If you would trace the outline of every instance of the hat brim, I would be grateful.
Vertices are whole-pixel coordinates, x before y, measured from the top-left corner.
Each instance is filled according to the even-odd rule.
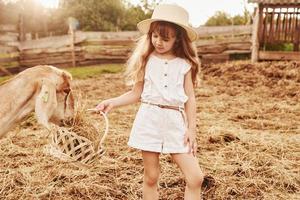
[[[197,40],[198,36],[198,33],[191,27],[183,25],[184,24],[177,23],[170,21],[159,19],[147,19],[138,23],[137,26],[138,30],[144,34],[147,34],[149,31],[151,23],[157,21],[165,21],[173,23],[185,29],[190,40],[193,41]]]

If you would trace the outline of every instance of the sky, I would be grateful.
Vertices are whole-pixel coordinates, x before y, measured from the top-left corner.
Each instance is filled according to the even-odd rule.
[[[244,9],[245,5],[247,9],[252,13],[254,9],[255,4],[250,3],[252,4],[246,3],[249,1],[247,0],[163,0],[162,3],[169,3],[176,4],[183,7],[189,12],[190,22],[194,27],[199,27],[197,26],[202,25],[206,22],[208,18],[214,15],[216,11],[223,11],[227,13],[232,16],[239,14],[243,14]],[[137,4],[140,0],[130,0],[133,4]]]
[[[202,25],[206,22],[208,18],[214,15],[216,11],[223,11],[227,13],[232,16],[239,14],[243,14],[244,8],[245,6],[252,13],[255,5],[247,3],[249,0],[162,0],[162,3],[174,3],[185,8],[189,13],[190,19],[190,23],[195,27]],[[41,3],[46,7],[56,7],[59,0],[36,0]],[[141,1],[139,0],[126,0],[135,5]]]

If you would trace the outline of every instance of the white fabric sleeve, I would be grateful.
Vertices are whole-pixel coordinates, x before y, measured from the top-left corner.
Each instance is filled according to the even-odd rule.
[[[191,69],[191,66],[185,59],[182,64],[183,68],[182,66],[182,73],[185,74]]]

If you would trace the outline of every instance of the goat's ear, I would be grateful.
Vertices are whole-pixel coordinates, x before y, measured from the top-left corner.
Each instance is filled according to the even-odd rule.
[[[67,80],[72,80],[72,76],[69,72],[65,71],[63,71],[62,74],[62,76],[64,80],[69,79]]]
[[[54,111],[57,106],[56,89],[56,85],[48,79],[43,79],[41,84],[41,88],[39,93],[36,99],[35,106],[35,111],[37,119],[38,122],[43,125],[47,128],[50,129],[49,120],[51,117]]]
[[[70,74],[67,72],[63,71],[61,75],[61,76],[63,80],[62,84],[60,85],[59,86],[59,90],[61,90],[65,92],[65,93],[69,93],[71,89],[70,86],[70,80],[72,80],[72,78],[71,74]]]

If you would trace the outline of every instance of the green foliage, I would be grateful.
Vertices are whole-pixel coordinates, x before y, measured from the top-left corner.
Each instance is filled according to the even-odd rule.
[[[251,54],[249,53],[245,53],[243,54],[230,54],[230,60],[247,60],[251,59]]]
[[[244,25],[245,23],[244,17],[240,15],[235,15],[237,16],[232,17],[233,24],[236,25]]]
[[[108,73],[118,73],[123,71],[124,69],[124,64],[103,64],[99,65],[96,65],[84,67],[77,67],[69,68],[65,68],[65,70],[69,71],[72,75],[74,79],[84,79],[99,76],[97,75]],[[2,76],[4,77],[0,77],[0,84],[6,80],[12,77],[13,76]]]
[[[98,75],[106,73],[116,73],[121,72],[124,68],[124,64],[100,64],[102,65],[97,65],[85,67],[80,67],[66,68],[66,70],[70,72],[72,75],[74,79],[83,79],[88,78],[95,77]]]
[[[59,8],[53,9],[45,8],[35,0],[11,0],[13,1],[0,0],[0,24],[18,24],[20,16],[23,16],[25,29],[25,32],[38,33],[41,35],[48,32],[54,32],[54,34],[65,34],[68,30],[68,25],[67,20],[70,16],[76,18],[80,24],[79,29],[85,31],[111,31],[132,30],[136,30],[136,24],[140,21],[151,17],[152,12],[158,1],[155,0],[150,3],[146,0],[141,0],[141,4],[136,6],[129,3],[128,0],[60,0]]]
[[[151,0],[150,4],[148,0],[140,0],[140,4],[142,5],[143,11],[144,9],[146,13],[150,13],[151,14],[156,6],[160,3],[161,3],[162,0]]]
[[[208,26],[218,26],[237,25],[243,25],[248,24],[251,18],[251,15],[249,11],[245,9],[243,15],[236,15],[232,17],[228,14],[227,13],[222,11],[218,11],[211,17],[206,21],[205,25]]]
[[[281,43],[277,44],[266,44],[265,46],[265,50],[274,51],[293,51],[293,44],[291,43]]]
[[[140,5],[134,6],[132,4],[128,3],[126,7],[127,8],[125,13],[124,18],[122,22],[121,29],[124,30],[136,30],[136,24],[141,21],[145,19],[151,18],[151,16],[155,7],[163,0],[152,0],[150,4],[148,0],[140,0]]]
[[[54,9],[49,11],[50,15],[49,13],[48,24],[48,30],[54,31],[56,35],[60,35],[65,34],[68,32],[68,27],[67,18],[65,18],[65,14],[62,9]]]
[[[63,9],[64,16],[63,18],[73,17],[77,19],[80,23],[80,29],[88,31],[109,31],[132,30],[136,30],[136,24],[140,21],[150,17],[152,12],[152,8],[149,3],[144,3],[143,6],[134,6],[121,0],[109,0],[111,1],[103,0],[63,0],[61,6],[62,11]]]
[[[120,28],[123,30],[136,30],[136,24],[141,21],[143,20],[151,17],[151,13],[146,13],[144,12],[142,7],[140,6],[132,6],[127,9],[123,20]]]
[[[0,86],[1,84],[2,83],[12,77],[13,76],[5,76],[1,77],[0,75]]]
[[[213,16],[209,18],[205,24],[207,26],[222,26],[231,25],[232,23],[230,15],[225,12],[221,11],[217,11]]]
[[[125,8],[121,0],[109,0],[111,1],[103,0],[65,0],[62,4],[62,9],[64,14],[65,14],[64,18],[73,17],[77,19],[80,23],[81,30],[104,31],[113,31],[118,30],[119,24],[121,20],[124,16]]]

